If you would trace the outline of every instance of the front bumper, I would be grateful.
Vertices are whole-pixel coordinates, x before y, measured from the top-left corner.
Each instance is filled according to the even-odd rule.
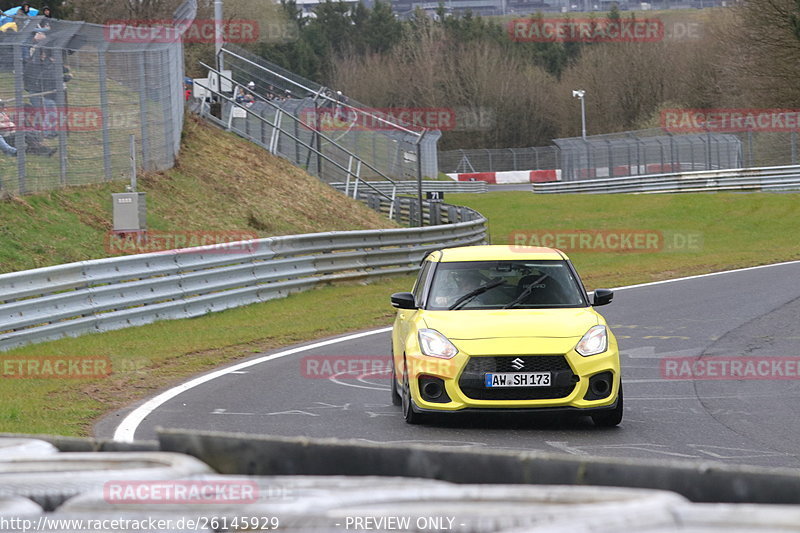
[[[500,359],[517,357],[513,355],[471,355],[460,353],[453,359],[432,361],[431,357],[419,355],[408,355],[410,376],[409,383],[414,404],[419,412],[444,412],[465,411],[560,412],[573,411],[589,415],[592,411],[613,409],[616,405],[620,382],[619,356],[617,346],[614,342],[605,353],[584,358],[572,350],[565,354],[543,355],[520,355],[524,359],[537,358],[548,363],[541,368],[525,368],[522,372],[545,370],[551,372],[553,386],[547,387],[527,388],[523,390],[512,388],[484,388],[482,392],[479,383],[482,379],[481,372],[491,371],[491,365],[469,364],[472,359],[496,358]],[[427,401],[420,390],[419,381],[420,377],[434,377],[442,380],[448,401]],[[611,387],[608,395],[598,399],[590,399],[590,378],[605,373],[611,374]],[[555,361],[556,357],[564,360],[560,367]],[[493,371],[509,371],[504,368]],[[553,358],[552,363],[544,358]]]
[[[521,414],[525,415],[530,414],[561,414],[590,415],[605,412],[616,409],[618,401],[616,397],[611,405],[596,407],[588,407],[582,408],[571,406],[539,407],[523,408],[494,407],[490,409],[483,407],[478,408],[468,407],[451,412],[467,414],[474,414],[491,412],[496,413]],[[423,408],[413,405],[414,412],[435,414],[445,412],[441,409],[433,409]]]

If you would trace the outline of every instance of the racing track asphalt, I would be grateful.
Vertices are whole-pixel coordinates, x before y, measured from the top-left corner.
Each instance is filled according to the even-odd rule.
[[[625,392],[625,416],[620,428],[598,429],[585,417],[467,415],[440,417],[424,427],[404,424],[399,408],[390,404],[388,379],[379,375],[356,379],[314,379],[303,376],[302,364],[308,356],[387,356],[390,334],[384,331],[264,361],[232,373],[227,373],[178,394],[158,407],[135,428],[135,439],[153,439],[157,426],[177,428],[291,436],[330,437],[392,443],[422,442],[442,445],[558,451],[581,455],[652,458],[703,459],[751,465],[800,467],[800,425],[796,424],[800,380],[674,380],[661,377],[660,360],[665,357],[710,356],[800,357],[800,261],[617,290],[613,304],[600,308],[620,341]],[[97,436],[110,437],[131,408],[107,417],[95,427]]]

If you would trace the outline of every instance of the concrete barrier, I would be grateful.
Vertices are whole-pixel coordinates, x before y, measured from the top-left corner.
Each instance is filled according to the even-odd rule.
[[[66,452],[132,452],[159,451],[158,441],[149,441],[123,442],[106,439],[100,439],[81,437],[73,437],[39,434],[0,433],[0,439],[32,439],[42,441],[49,443],[59,451]]]
[[[552,170],[534,170],[512,171],[485,172],[467,173],[456,173],[446,174],[452,179],[461,182],[468,182],[481,181],[492,184],[538,183],[557,181],[561,179],[561,169],[554,169]]]
[[[459,483],[594,485],[655,489],[673,491],[695,502],[800,503],[800,471],[789,469],[731,466],[715,462],[663,461],[570,456],[533,451],[521,451],[456,449],[423,445],[389,445],[325,439],[192,432],[177,430],[162,430],[159,434],[160,446],[163,450],[190,454],[206,462],[220,473],[258,475],[372,475],[429,478]]]

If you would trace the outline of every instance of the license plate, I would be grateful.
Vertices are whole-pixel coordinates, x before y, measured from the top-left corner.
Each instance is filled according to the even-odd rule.
[[[502,387],[546,387],[551,385],[551,373],[547,372],[530,372],[526,373],[489,373],[485,374],[485,387],[489,388]]]

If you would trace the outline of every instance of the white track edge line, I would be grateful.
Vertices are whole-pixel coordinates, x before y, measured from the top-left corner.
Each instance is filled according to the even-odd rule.
[[[117,427],[114,433],[113,440],[121,442],[133,442],[135,432],[143,420],[156,409],[173,398],[193,388],[227,374],[265,362],[301,352],[380,333],[391,331],[391,326],[378,329],[326,340],[260,357],[202,375],[163,392],[147,401],[129,413]]]

